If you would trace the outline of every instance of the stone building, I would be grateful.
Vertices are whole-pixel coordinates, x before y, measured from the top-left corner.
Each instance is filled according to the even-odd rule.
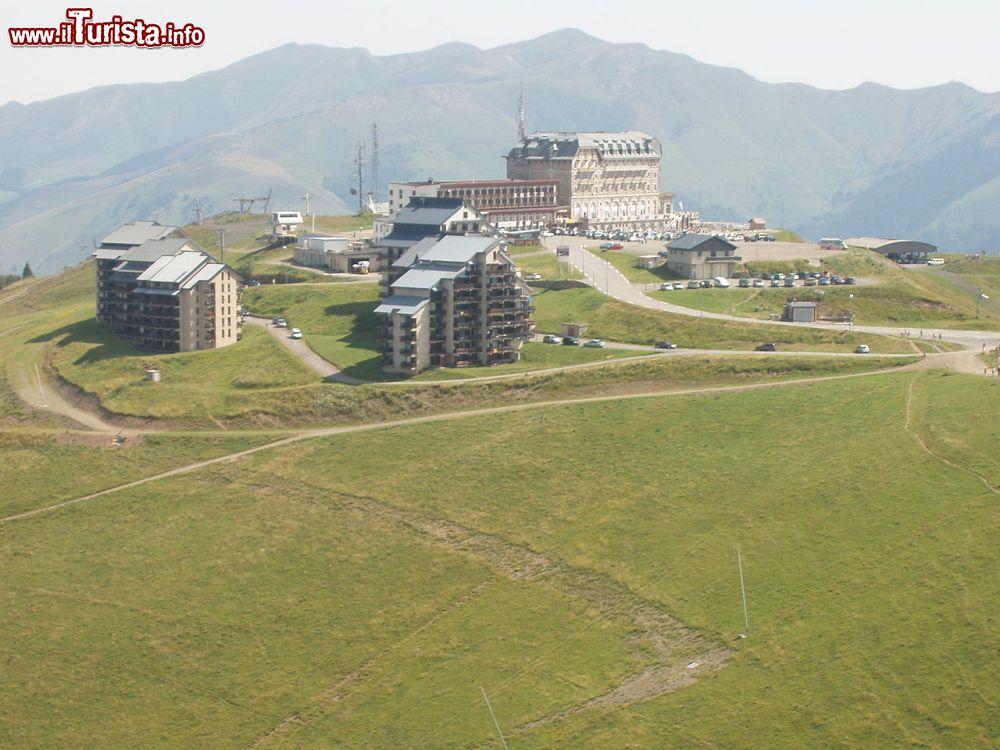
[[[569,207],[569,219],[575,222],[584,222],[592,229],[655,229],[675,226],[678,220],[673,211],[673,194],[660,192],[661,146],[659,140],[638,130],[624,132],[536,133],[528,135],[507,154],[507,177],[517,180],[555,180],[558,184],[558,203]]]

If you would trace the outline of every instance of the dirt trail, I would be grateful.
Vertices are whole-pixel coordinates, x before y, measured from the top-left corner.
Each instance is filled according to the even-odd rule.
[[[619,685],[600,695],[532,721],[513,730],[519,733],[592,708],[635,704],[691,684],[701,675],[721,668],[732,653],[725,645],[689,629],[658,606],[604,575],[572,566],[492,534],[481,532],[443,518],[417,517],[379,499],[313,487],[307,491],[317,502],[328,503],[333,499],[340,505],[371,515],[427,539],[432,543],[483,561],[501,575],[511,579],[543,582],[577,598],[583,599],[606,619],[628,620],[635,628],[629,637],[635,647],[648,653],[649,664],[639,672],[625,677]],[[389,650],[370,659],[324,691],[316,703],[285,719],[251,745],[255,749],[289,734],[321,718],[367,679],[377,679],[378,668],[398,647],[398,642]],[[446,607],[399,642],[408,641],[469,600],[480,595],[488,581]]]
[[[37,410],[61,415],[91,431],[114,434],[119,432],[120,428],[106,422],[92,412],[79,407],[71,403],[62,396],[55,384],[46,377],[44,365],[44,355],[46,344],[39,343],[25,345],[28,354],[11,369],[11,384],[20,398],[31,407]]]

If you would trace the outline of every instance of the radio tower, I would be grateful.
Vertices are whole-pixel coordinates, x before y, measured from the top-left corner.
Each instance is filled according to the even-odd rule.
[[[517,135],[520,142],[526,139],[525,112],[523,89],[523,84],[522,82],[520,89],[518,112],[517,119]]]
[[[371,128],[371,142],[372,140],[370,169],[371,171],[369,192],[373,204],[378,202],[379,196],[379,184],[378,180],[379,160],[379,147],[378,140],[377,123],[373,122]]]
[[[364,162],[365,142],[362,140],[358,143],[355,161],[357,178],[358,181],[357,186],[358,204],[359,208],[358,215],[364,214],[365,206],[365,195],[363,187],[364,173]]]

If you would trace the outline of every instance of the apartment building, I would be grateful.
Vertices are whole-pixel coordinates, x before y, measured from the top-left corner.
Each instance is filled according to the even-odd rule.
[[[106,238],[94,253],[97,267],[97,319],[123,337],[132,338],[140,348],[155,351],[188,351],[226,346],[239,340],[242,332],[241,303],[242,278],[226,265],[217,262],[197,244],[176,227],[163,226],[153,222],[138,222],[120,228]]]
[[[389,373],[415,374],[430,367],[485,366],[519,361],[521,345],[529,339],[533,328],[531,300],[500,237],[447,236],[426,238],[408,249],[384,274],[384,298],[374,312],[382,319],[378,334],[383,370]]]
[[[478,234],[486,227],[479,212],[459,198],[448,198],[415,196],[409,199],[408,203],[393,216],[391,231],[375,243],[382,256],[382,262],[387,265],[392,263],[411,247],[426,238],[446,234],[453,235]]]
[[[702,280],[720,277],[729,278],[734,274],[742,258],[736,254],[736,246],[714,235],[691,234],[683,236],[667,244],[667,269],[690,279]]]

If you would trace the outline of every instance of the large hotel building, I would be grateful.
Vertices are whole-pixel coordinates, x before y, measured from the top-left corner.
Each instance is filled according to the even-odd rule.
[[[585,222],[592,229],[646,229],[669,228],[677,223],[678,218],[673,211],[673,194],[660,192],[661,147],[659,140],[641,131],[619,132],[545,132],[526,135],[506,156],[508,177],[514,180],[544,180],[557,182],[557,203],[568,207],[570,221]]]

